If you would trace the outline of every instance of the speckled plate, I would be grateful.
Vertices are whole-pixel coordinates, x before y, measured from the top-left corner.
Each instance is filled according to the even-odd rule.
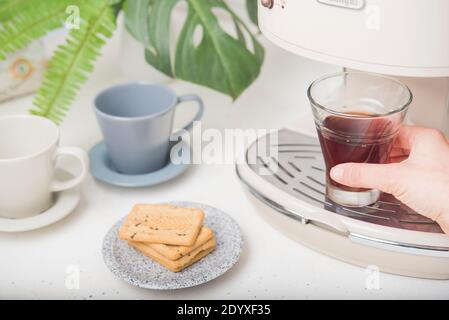
[[[164,290],[185,288],[203,284],[220,276],[230,269],[238,260],[243,246],[243,239],[241,231],[237,223],[226,213],[216,208],[202,204],[190,202],[170,202],[171,204],[179,206],[204,209],[205,215],[205,224],[211,228],[216,236],[217,246],[213,252],[198,262],[178,273],[171,272],[130,246],[124,241],[118,238],[118,230],[124,218],[120,220],[109,230],[104,239],[102,251],[105,263],[114,275],[127,282],[140,288]]]

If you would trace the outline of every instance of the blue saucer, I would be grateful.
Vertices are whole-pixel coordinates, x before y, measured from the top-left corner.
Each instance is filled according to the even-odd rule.
[[[179,164],[175,164],[170,161],[166,166],[156,171],[147,174],[135,175],[130,175],[122,174],[116,171],[110,161],[107,152],[106,146],[103,141],[97,144],[90,150],[89,155],[91,163],[91,174],[97,179],[108,184],[123,187],[133,188],[153,186],[170,180],[182,174],[189,166],[189,164],[183,163]],[[190,148],[188,144],[182,141],[178,152],[182,152],[183,159],[190,159]]]

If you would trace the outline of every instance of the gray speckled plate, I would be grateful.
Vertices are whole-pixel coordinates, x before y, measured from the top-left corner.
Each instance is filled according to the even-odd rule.
[[[216,236],[217,246],[213,252],[198,262],[178,273],[173,273],[131,247],[124,241],[118,238],[118,230],[124,218],[120,219],[108,232],[104,239],[102,251],[104,262],[115,276],[133,285],[143,288],[164,290],[186,288],[202,284],[212,280],[228,271],[238,261],[243,245],[243,239],[241,231],[238,225],[229,215],[218,209],[207,205],[191,202],[168,202],[171,204],[179,206],[204,209],[205,215],[204,224],[211,228]]]

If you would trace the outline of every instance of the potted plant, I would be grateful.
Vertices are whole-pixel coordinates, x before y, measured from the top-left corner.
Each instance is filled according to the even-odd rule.
[[[41,85],[33,101],[32,113],[46,117],[57,123],[61,122],[82,84],[86,81],[103,46],[112,35],[115,29],[118,14],[123,10],[126,30],[143,45],[142,53],[147,63],[168,76],[196,83],[224,93],[235,99],[258,77],[264,57],[264,50],[252,31],[239,15],[235,13],[225,0],[44,0],[0,0],[0,59],[4,59],[10,54],[25,47],[35,40],[44,36],[51,31],[66,26],[70,29],[65,42],[56,49],[49,63]],[[170,41],[172,12],[180,2],[184,2],[187,10],[184,22],[173,46]],[[230,17],[235,31],[232,35],[220,24],[218,9]],[[250,19],[256,21],[257,0],[245,0]]]

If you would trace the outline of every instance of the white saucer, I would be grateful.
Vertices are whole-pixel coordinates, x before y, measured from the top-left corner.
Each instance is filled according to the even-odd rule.
[[[0,218],[0,232],[23,232],[38,229],[54,223],[62,219],[71,213],[76,208],[80,201],[81,196],[79,188],[75,188],[57,193],[56,192],[53,206],[43,213],[30,217],[18,219]]]

